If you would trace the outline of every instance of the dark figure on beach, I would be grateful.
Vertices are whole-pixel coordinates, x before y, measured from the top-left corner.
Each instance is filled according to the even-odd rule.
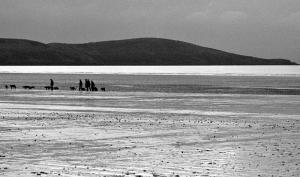
[[[79,91],[82,91],[83,89],[83,84],[81,78],[79,81]]]
[[[85,88],[87,91],[87,79],[85,79]]]
[[[33,86],[23,86],[24,89],[28,89],[30,90],[36,87]]]
[[[54,84],[54,82],[51,78],[50,80],[50,84],[51,90],[53,90]]]
[[[44,87],[46,90],[50,90],[52,88],[50,86],[46,86]]]
[[[71,90],[73,91],[77,89],[74,87],[70,87],[70,91]]]
[[[5,85],[5,88],[8,89],[8,85]]]
[[[11,90],[12,89],[16,89],[16,85],[10,85]]]
[[[103,87],[102,86],[101,91],[105,92],[105,87]]]
[[[90,81],[87,79],[85,79],[85,85],[86,91],[90,91],[91,90],[90,88],[91,84],[90,86]]]
[[[91,84],[89,78],[87,81],[87,91],[91,91]]]
[[[91,82],[91,91],[96,91],[95,83],[91,80],[90,84]]]
[[[53,87],[54,90],[59,90],[59,88],[57,87]]]

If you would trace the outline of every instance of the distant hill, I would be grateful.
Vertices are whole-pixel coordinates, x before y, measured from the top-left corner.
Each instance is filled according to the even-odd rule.
[[[199,46],[189,43],[167,39],[153,38],[142,38],[122,40],[98,42],[79,44],[71,44],[55,43],[45,44],[34,41],[19,39],[0,39],[0,65],[294,65],[296,63],[283,59],[264,59],[234,54],[214,49]]]

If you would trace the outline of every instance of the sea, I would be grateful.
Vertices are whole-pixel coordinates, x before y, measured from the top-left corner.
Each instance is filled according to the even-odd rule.
[[[35,87],[35,90],[44,90],[49,84],[52,78],[56,86],[61,90],[70,90],[70,87],[78,87],[79,80],[89,79],[94,81],[98,88],[106,87],[106,91],[131,92],[157,92],[180,93],[211,93],[234,94],[259,94],[282,95],[300,95],[300,66],[0,66],[0,88],[5,90],[5,85],[16,85],[17,89],[21,89],[26,85]]]

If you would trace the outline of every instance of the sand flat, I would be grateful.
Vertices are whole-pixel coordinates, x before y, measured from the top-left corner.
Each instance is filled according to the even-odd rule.
[[[300,96],[279,95],[200,94],[136,92],[83,93],[64,91],[49,92],[43,91],[9,91],[1,90],[0,115],[0,176],[10,177],[19,176],[86,176],[90,177],[99,176],[225,176],[298,176],[300,172]]]

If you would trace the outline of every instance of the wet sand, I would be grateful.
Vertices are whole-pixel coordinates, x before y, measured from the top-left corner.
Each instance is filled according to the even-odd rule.
[[[48,92],[44,91],[11,91],[1,90],[0,113],[0,176],[6,177],[23,176],[85,176],[89,177],[100,176],[233,176],[300,176],[300,97],[284,95],[250,95],[228,94],[188,94],[137,92],[128,92],[84,93],[65,91]]]

